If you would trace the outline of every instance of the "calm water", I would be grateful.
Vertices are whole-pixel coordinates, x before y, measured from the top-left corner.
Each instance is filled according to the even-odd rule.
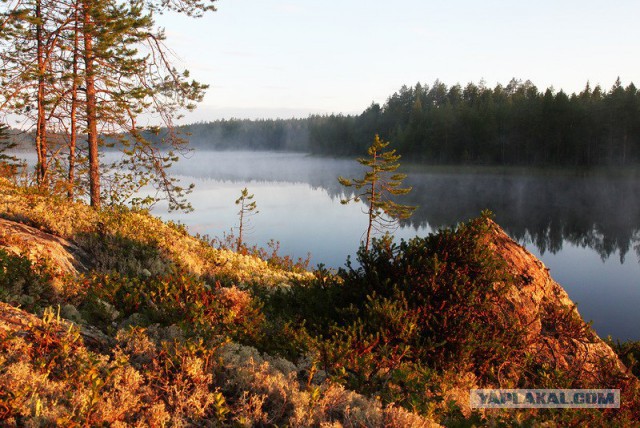
[[[581,177],[563,175],[466,173],[444,172],[411,172],[408,182],[414,189],[405,202],[420,206],[411,221],[394,233],[401,238],[426,235],[433,230],[475,217],[484,209],[491,209],[496,215],[497,222],[512,236],[546,264],[555,280],[565,288],[586,320],[591,320],[600,337],[611,335],[622,340],[640,338],[640,181],[632,179]],[[271,238],[281,242],[281,253],[304,258],[310,251],[312,265],[319,263],[332,267],[344,266],[347,255],[355,254],[366,227],[366,217],[361,204],[340,205],[343,190],[336,180],[337,175],[351,177],[360,175],[360,166],[352,160],[318,158],[301,154],[262,152],[196,152],[192,157],[177,164],[173,169],[183,180],[197,184],[190,199],[196,211],[190,214],[168,213],[159,206],[156,212],[165,218],[183,222],[191,231],[219,237],[238,225],[237,206],[233,203],[244,186],[254,193],[259,213],[251,218],[246,242],[264,246]]]

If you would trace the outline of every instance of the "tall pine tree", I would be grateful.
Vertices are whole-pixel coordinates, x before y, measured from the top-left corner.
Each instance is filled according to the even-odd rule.
[[[184,142],[174,130],[173,119],[184,109],[191,109],[202,99],[206,86],[189,80],[189,74],[175,69],[166,46],[164,32],[154,26],[153,14],[173,11],[196,17],[214,9],[212,0],[61,0],[2,1],[0,41],[1,78],[3,87],[0,109],[4,114],[17,113],[35,129],[35,144],[38,157],[38,180],[46,186],[49,177],[48,136],[64,137],[68,147],[68,173],[65,178],[69,197],[73,199],[76,182],[76,149],[81,138],[79,130],[85,130],[88,162],[89,197],[92,206],[99,207],[105,198],[117,203],[131,200],[132,194],[143,185],[150,184],[168,199],[170,208],[185,208],[184,191],[167,173],[167,168],[178,158],[171,149],[181,149]],[[104,172],[100,165],[101,148],[106,139],[120,142],[129,158],[117,167],[127,169],[108,178],[108,191],[103,191],[101,184]],[[139,125],[138,118],[142,113],[160,118],[159,124],[167,129],[160,147],[150,141],[150,128]]]

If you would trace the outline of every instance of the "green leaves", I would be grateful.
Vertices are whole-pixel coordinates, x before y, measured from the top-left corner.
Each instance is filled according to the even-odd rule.
[[[42,262],[35,264],[25,257],[16,255],[9,253],[3,249],[0,249],[0,301],[6,302],[16,305],[21,305],[22,307],[32,311],[38,308],[55,302],[55,293],[51,281],[52,277],[48,270],[47,266]]]

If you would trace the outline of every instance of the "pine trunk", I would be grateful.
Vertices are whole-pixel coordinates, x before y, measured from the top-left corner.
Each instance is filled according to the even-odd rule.
[[[35,4],[35,13],[37,21],[36,26],[37,62],[38,72],[37,111],[36,138],[36,147],[38,160],[37,171],[37,180],[40,186],[46,186],[47,174],[47,154],[46,125],[45,98],[45,75],[46,69],[45,52],[43,28],[43,22],[41,6],[41,2],[38,0]]]
[[[70,118],[70,130],[69,153],[68,186],[68,190],[67,195],[70,200],[74,200],[75,190],[75,165],[76,157],[77,135],[77,117],[76,117],[78,101],[78,72],[79,50],[79,14],[78,10],[79,4],[76,2],[74,12],[74,48],[72,62],[72,82],[71,95]]]
[[[83,33],[84,43],[84,56],[85,68],[87,131],[89,162],[90,200],[91,207],[100,208],[100,178],[98,148],[97,121],[97,102],[95,82],[95,71],[94,66],[95,54],[93,50],[93,25],[90,10],[90,0],[83,2],[83,15],[84,29]]]
[[[244,202],[243,200],[240,212],[240,216],[239,233],[237,244],[237,251],[240,252],[242,247],[243,235],[243,228],[244,208]]]

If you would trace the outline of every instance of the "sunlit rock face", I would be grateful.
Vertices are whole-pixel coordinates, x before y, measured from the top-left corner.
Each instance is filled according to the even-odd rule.
[[[523,247],[515,242],[496,224],[490,220],[491,224],[487,238],[487,243],[507,264],[509,270],[517,279],[515,286],[509,288],[504,297],[506,304],[504,309],[517,318],[526,335],[527,351],[542,364],[548,365],[550,369],[561,369],[569,372],[572,378],[578,381],[597,384],[598,380],[609,378],[613,372],[624,376],[627,371],[611,348],[601,339],[595,333],[579,314],[575,304],[560,285],[552,279],[545,265]]]
[[[80,271],[86,270],[86,254],[76,245],[70,241],[42,231],[36,228],[16,222],[0,218],[0,247],[13,254],[26,256],[33,262],[43,259],[60,274],[76,274]]]

